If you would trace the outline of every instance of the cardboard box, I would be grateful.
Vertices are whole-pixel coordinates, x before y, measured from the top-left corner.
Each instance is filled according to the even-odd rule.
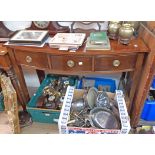
[[[67,123],[69,119],[70,110],[72,101],[73,99],[81,97],[83,95],[84,91],[79,89],[74,89],[74,87],[69,86],[67,89],[67,90],[63,104],[60,115],[58,123],[59,131],[60,134],[80,134],[78,133],[85,134],[128,134],[130,130],[130,124],[129,117],[127,111],[126,104],[124,98],[123,92],[120,90],[116,90],[116,92],[115,94],[111,93],[108,93],[108,96],[116,100],[118,104],[119,111],[121,124],[121,129],[105,129],[87,128],[75,127],[67,126]]]

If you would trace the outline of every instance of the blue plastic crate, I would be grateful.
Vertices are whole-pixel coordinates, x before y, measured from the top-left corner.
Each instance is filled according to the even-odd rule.
[[[106,91],[113,92],[114,93],[116,89],[116,85],[115,80],[110,79],[98,78],[86,77],[88,78],[83,78],[81,79],[79,84],[78,89],[82,89],[83,87],[83,80],[87,80],[86,81],[88,84],[88,86],[90,82],[91,83],[90,86],[93,82],[95,84],[93,86],[97,88],[99,87],[97,86],[102,86]]]
[[[155,100],[148,100],[148,98],[145,102],[143,110],[141,115],[141,119],[148,121],[155,121]]]
[[[37,108],[36,103],[37,105],[37,101],[39,97],[39,95],[40,97],[45,86],[47,86],[51,81],[59,78],[59,76],[55,76],[48,74],[50,75],[47,75],[41,84],[36,93],[32,97],[27,106],[27,111],[31,114],[32,118],[32,119],[34,122],[49,123],[57,123],[58,119],[59,119],[60,111],[61,110],[45,109],[41,108]],[[78,81],[76,77],[68,77],[69,79],[70,86],[71,85],[76,87],[77,84],[77,80]]]
[[[155,77],[154,77],[151,87],[154,88],[155,88]]]
[[[4,105],[3,96],[1,92],[0,93],[0,111],[4,111]]]

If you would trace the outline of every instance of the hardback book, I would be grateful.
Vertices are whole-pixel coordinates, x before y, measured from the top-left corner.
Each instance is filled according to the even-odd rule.
[[[49,41],[49,45],[54,46],[59,46],[63,45],[64,46],[80,46],[82,45],[86,35],[85,33],[58,33]]]
[[[108,43],[108,42],[107,38],[108,40],[107,33],[105,32],[91,32],[90,35],[90,43],[93,44],[99,44]]]
[[[86,46],[86,50],[111,50],[111,47],[110,42],[108,37],[107,39],[107,43],[97,44],[92,44],[90,40],[90,36],[89,38],[88,36]]]

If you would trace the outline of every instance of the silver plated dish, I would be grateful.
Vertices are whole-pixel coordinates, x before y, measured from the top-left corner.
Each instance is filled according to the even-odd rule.
[[[91,87],[88,92],[87,96],[86,97],[87,103],[91,109],[95,107],[93,106],[95,106],[97,97],[98,91],[95,87]]]
[[[109,110],[106,108],[101,107],[98,107],[94,108],[94,109],[90,111],[90,118],[91,122],[90,120],[92,126],[97,128],[104,129],[120,129],[120,125],[117,119],[113,113]]]

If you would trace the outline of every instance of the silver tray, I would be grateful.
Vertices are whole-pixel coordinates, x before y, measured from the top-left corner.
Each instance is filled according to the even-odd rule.
[[[101,107],[98,107],[94,108],[94,109],[90,111],[90,121],[92,126],[97,128],[106,129],[120,129],[120,123],[119,123],[117,118],[116,117],[113,113],[114,112],[112,112],[106,108]]]

